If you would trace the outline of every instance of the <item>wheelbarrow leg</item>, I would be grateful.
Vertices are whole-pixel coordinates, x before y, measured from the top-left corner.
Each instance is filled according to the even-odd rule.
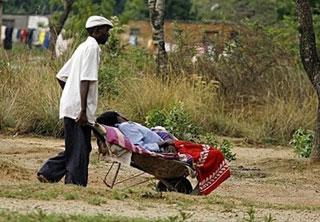
[[[104,180],[102,181],[106,184],[105,185],[112,189],[116,181],[121,165],[121,163],[113,162],[105,176]],[[112,180],[111,184],[108,184],[107,179],[107,177],[115,164],[119,164],[115,167],[117,167],[116,170],[115,174]]]

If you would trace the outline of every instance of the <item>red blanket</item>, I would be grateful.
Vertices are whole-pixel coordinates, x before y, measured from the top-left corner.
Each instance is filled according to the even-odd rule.
[[[207,145],[197,144],[189,142],[183,141],[176,141],[174,145],[178,152],[191,155],[197,172],[197,178],[199,182],[200,194],[206,195],[210,193],[229,177],[230,177],[230,170],[228,165],[224,158],[223,153],[219,150],[214,148]]]

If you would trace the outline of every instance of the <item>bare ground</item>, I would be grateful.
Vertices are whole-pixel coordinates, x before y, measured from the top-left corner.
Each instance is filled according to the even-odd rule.
[[[207,197],[168,193],[157,194],[154,190],[154,181],[126,189],[131,184],[150,177],[145,175],[120,185],[115,191],[108,190],[102,181],[108,165],[103,161],[98,161],[95,146],[91,156],[91,161],[89,169],[89,183],[88,188],[80,188],[89,193],[106,193],[106,196],[101,195],[101,200],[97,202],[88,201],[84,198],[40,198],[36,195],[31,194],[27,197],[20,195],[9,195],[16,189],[24,191],[24,187],[39,187],[50,194],[50,189],[59,189],[62,194],[73,188],[60,184],[42,185],[35,178],[36,171],[47,158],[54,155],[63,149],[63,140],[48,138],[16,137],[0,136],[0,193],[0,209],[26,213],[41,210],[47,213],[88,214],[88,215],[105,214],[129,217],[139,217],[152,219],[159,218],[166,219],[187,214],[187,221],[242,221],[250,216],[246,213],[250,209],[254,209],[257,221],[266,221],[265,217],[269,215],[277,221],[320,221],[320,164],[311,163],[307,160],[298,158],[293,154],[292,149],[285,147],[254,147],[239,143],[234,151],[237,155],[237,160],[231,163],[233,176]],[[120,179],[138,172],[134,169],[125,167],[120,171]],[[124,198],[119,197],[119,193],[124,195]]]

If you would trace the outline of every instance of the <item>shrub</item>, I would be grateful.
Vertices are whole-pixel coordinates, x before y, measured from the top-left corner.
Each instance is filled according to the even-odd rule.
[[[299,157],[303,157],[306,158],[310,157],[311,152],[313,143],[313,136],[314,138],[313,132],[300,128],[297,130],[296,130],[290,142],[290,145],[292,145],[295,153],[298,154]]]
[[[114,97],[119,95],[120,88],[119,87],[122,82],[131,77],[136,77],[145,67],[149,65],[151,61],[150,56],[143,49],[137,48],[130,48],[125,50],[120,51],[120,49],[116,52],[110,52],[110,49],[107,50],[108,52],[103,53],[102,62],[100,67],[99,76],[99,93],[103,95],[107,95],[109,97]]]
[[[220,145],[219,144],[219,148],[222,152],[227,160],[230,161],[236,160],[236,154],[231,152],[233,147],[232,143],[229,141],[224,139]]]
[[[231,161],[236,160],[236,154],[232,152],[233,146],[233,144],[229,141],[225,139],[224,139],[221,141],[218,140],[214,135],[210,133],[207,133],[203,135],[200,135],[199,140],[198,138],[197,142],[202,143],[208,144],[218,148],[219,149],[220,149],[226,159],[231,162]]]
[[[191,140],[198,137],[200,133],[200,128],[194,124],[193,124],[189,113],[185,109],[183,103],[179,103],[174,105],[167,113],[165,110],[153,110],[149,112],[146,118],[146,125],[149,127],[159,126],[158,125],[165,127],[168,131],[172,133],[178,138],[184,140]]]
[[[166,115],[163,110],[158,110],[154,109],[156,110],[150,110],[152,111],[148,112],[146,119],[146,126],[150,128],[156,126],[163,126],[165,125],[166,117],[167,119]]]
[[[165,121],[165,127],[179,138],[186,140],[190,140],[196,137],[200,134],[200,128],[194,124],[192,123],[190,115],[185,109],[183,103],[177,103],[179,104],[173,106],[171,110],[169,111]]]

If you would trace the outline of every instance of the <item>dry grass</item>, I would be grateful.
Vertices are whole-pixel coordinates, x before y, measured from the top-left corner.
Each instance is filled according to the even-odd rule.
[[[47,61],[46,54],[36,55],[28,52],[20,54],[15,54],[9,55],[5,52],[1,51],[1,57],[6,59],[1,70],[1,73],[4,80],[1,84],[1,92],[0,105],[1,103],[0,123],[1,129],[10,128],[23,133],[31,133],[53,135],[58,135],[61,131],[58,121],[58,106],[60,90],[55,79],[55,72],[52,67],[52,63]]]
[[[312,129],[314,125],[316,104],[316,98],[308,79],[295,59],[287,57],[288,55],[273,47],[263,50],[271,44],[254,36],[244,40],[241,48],[230,58],[213,62],[208,60],[202,60],[196,65],[190,65],[188,50],[170,56],[170,72],[168,81],[162,81],[151,72],[153,65],[150,61],[151,57],[144,54],[142,50],[126,50],[118,57],[103,57],[101,83],[107,83],[108,87],[102,88],[98,114],[109,109],[118,110],[133,120],[144,122],[148,112],[152,110],[168,110],[177,103],[183,103],[185,110],[191,118],[193,123],[206,131],[228,136],[245,137],[252,141],[258,142],[287,143],[293,132],[300,127]],[[32,133],[57,136],[61,134],[61,126],[58,120],[59,98],[61,92],[55,78],[55,74],[72,51],[74,46],[67,55],[57,61],[48,60],[49,56],[46,52],[26,51],[8,53],[0,51],[1,80],[0,85],[0,129],[4,132],[13,130],[25,133]],[[176,59],[184,57],[178,65]],[[104,77],[110,74],[114,76],[109,79]],[[115,94],[108,90],[116,88]],[[265,61],[260,63],[262,57]]]
[[[144,121],[148,111],[156,109],[158,110],[167,109],[178,102],[182,102],[187,111],[192,114],[193,120],[201,124],[206,122],[206,119],[212,115],[211,112],[215,111],[218,106],[217,95],[216,91],[217,87],[211,82],[208,83],[204,81],[199,77],[187,78],[189,77],[173,77],[168,81],[164,82],[150,73],[133,79],[128,79],[120,84],[120,93],[117,97],[110,101],[109,105],[113,108],[127,114],[130,118],[141,121]]]

